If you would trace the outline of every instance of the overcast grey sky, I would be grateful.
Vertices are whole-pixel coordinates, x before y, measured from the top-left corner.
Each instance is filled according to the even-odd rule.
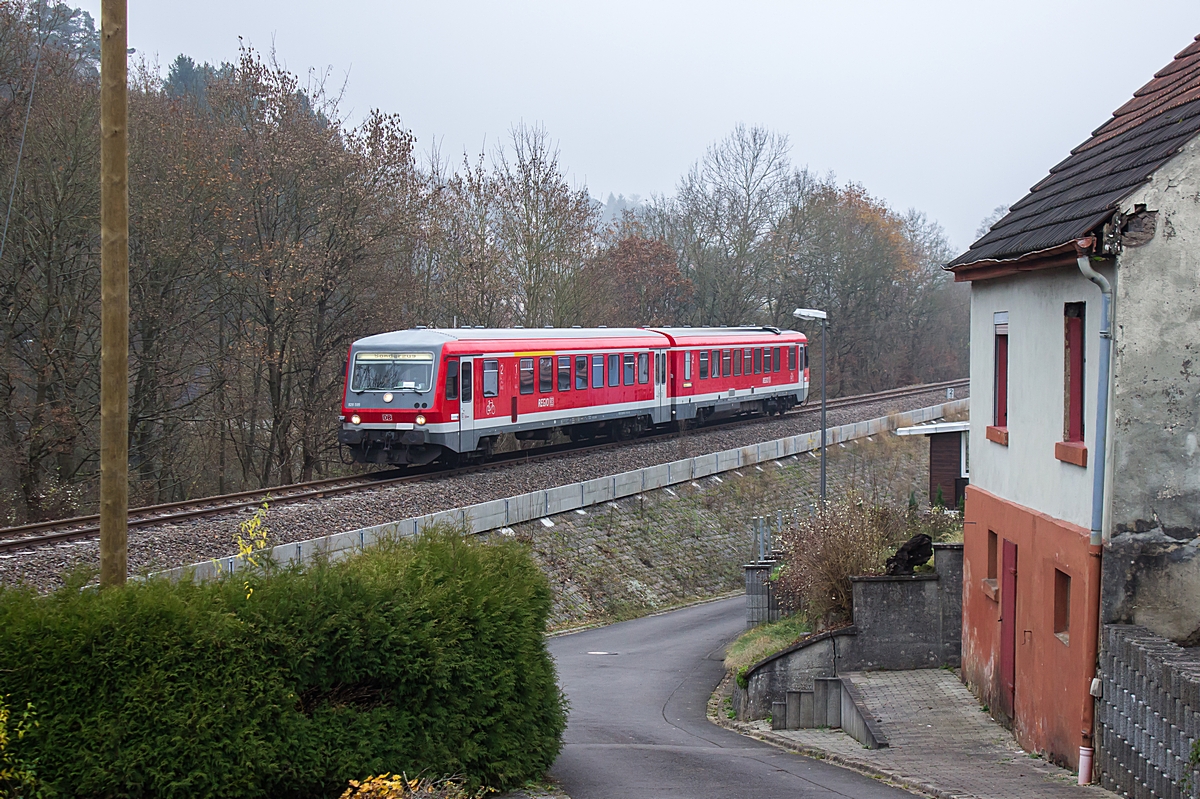
[[[329,67],[337,84],[349,77],[343,110],[356,120],[372,107],[401,114],[425,151],[436,140],[445,157],[492,147],[516,121],[542,122],[561,148],[561,164],[577,184],[586,184],[594,196],[667,193],[707,146],[740,123],[763,125],[790,136],[794,162],[860,184],[899,210],[916,207],[944,225],[956,249],[968,247],[980,220],[999,204],[1014,202],[1200,32],[1200,2],[1193,0],[1067,2],[1060,0],[857,2],[699,2],[695,0],[623,2],[412,2],[300,0],[129,0],[129,44],[167,67],[179,52],[213,63],[236,59],[239,35],[261,51],[274,47],[279,61],[296,73]],[[81,5],[99,21],[99,0],[85,0]]]

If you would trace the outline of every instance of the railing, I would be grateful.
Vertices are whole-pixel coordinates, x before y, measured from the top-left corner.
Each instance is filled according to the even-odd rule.
[[[274,547],[271,554],[276,563],[305,563],[318,553],[337,558],[380,541],[419,533],[425,527],[445,522],[479,534],[615,500],[647,491],[718,476],[722,473],[820,450],[820,430],[803,434],[630,471],[614,475],[368,527]],[[970,398],[830,428],[827,432],[827,446],[925,422],[969,409]],[[182,577],[189,573],[197,581],[242,570],[246,565],[238,556],[231,556],[159,572],[161,576]]]

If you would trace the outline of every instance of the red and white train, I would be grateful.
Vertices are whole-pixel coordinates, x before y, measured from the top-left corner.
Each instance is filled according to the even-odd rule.
[[[809,382],[806,336],[769,327],[722,328],[416,329],[374,335],[354,342],[348,356],[339,442],[350,450],[356,462],[386,464],[426,464],[439,459],[488,457],[501,434],[512,433],[519,439],[548,440],[555,429],[576,440],[605,436],[629,438],[658,425],[701,423],[710,418],[735,414],[784,412],[806,399]]]

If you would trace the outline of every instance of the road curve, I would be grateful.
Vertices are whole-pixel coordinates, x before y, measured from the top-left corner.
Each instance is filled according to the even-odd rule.
[[[851,797],[861,799],[912,795],[851,771],[793,754],[718,727],[706,719],[707,701],[723,673],[723,647],[744,628],[744,599],[738,597],[551,639],[548,646],[558,665],[560,682],[570,701],[570,717],[563,750],[550,772],[573,799],[720,799],[788,797]]]

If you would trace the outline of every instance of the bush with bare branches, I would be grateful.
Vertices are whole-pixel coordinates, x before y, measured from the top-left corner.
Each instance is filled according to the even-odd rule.
[[[829,628],[851,620],[851,576],[882,574],[886,560],[907,537],[908,527],[904,514],[888,507],[871,504],[859,495],[851,495],[843,499],[829,502],[811,516],[797,518],[784,530],[781,540],[786,562],[777,579],[781,600],[790,610],[803,612],[819,628]]]

